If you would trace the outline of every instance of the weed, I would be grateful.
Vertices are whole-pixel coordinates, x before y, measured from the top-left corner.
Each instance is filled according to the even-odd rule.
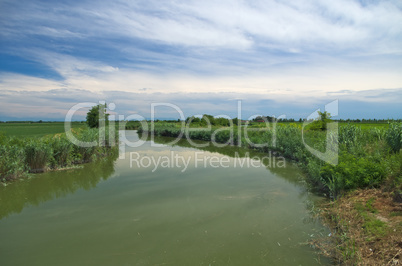
[[[390,213],[390,217],[393,217],[402,216],[402,211],[394,211]]]
[[[378,213],[378,209],[377,211],[373,206],[373,204],[375,200],[375,198],[371,197],[373,198],[371,198],[366,202],[366,206],[365,204],[367,210],[372,213]]]

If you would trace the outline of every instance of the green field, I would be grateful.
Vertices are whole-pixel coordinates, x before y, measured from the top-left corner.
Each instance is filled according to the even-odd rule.
[[[28,137],[42,137],[48,135],[52,135],[64,132],[64,122],[53,122],[35,123],[31,123],[0,123],[0,135],[4,134],[5,136]],[[79,122],[72,122],[72,128],[85,128],[87,124]]]

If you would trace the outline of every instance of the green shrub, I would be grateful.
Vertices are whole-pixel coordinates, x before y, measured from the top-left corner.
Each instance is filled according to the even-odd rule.
[[[370,156],[368,157],[359,158],[349,153],[340,154],[339,165],[333,166],[327,164],[321,168],[321,173],[322,179],[329,191],[334,197],[343,191],[359,188],[370,187],[375,187],[381,184],[386,174],[386,169],[384,165],[380,163],[379,159]]]

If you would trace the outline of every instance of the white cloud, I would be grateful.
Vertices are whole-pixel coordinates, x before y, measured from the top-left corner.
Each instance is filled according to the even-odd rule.
[[[363,6],[359,1],[318,1],[308,0],[293,2],[271,1],[218,1],[206,0],[181,2],[171,1],[138,1],[134,2],[118,1],[98,2],[96,6],[91,2],[77,2],[68,6],[61,4],[53,4],[54,8],[50,9],[35,2],[30,2],[19,12],[3,13],[5,21],[1,30],[8,30],[14,26],[18,26],[18,31],[14,31],[15,34],[32,34],[32,27],[22,27],[28,24],[43,24],[47,26],[34,27],[36,34],[64,37],[79,38],[83,36],[101,38],[109,36],[120,36],[150,40],[168,44],[209,48],[248,49],[269,44],[284,51],[295,49],[338,49],[357,48],[377,53],[401,52],[402,16],[397,1],[382,1]]]
[[[41,78],[24,75],[11,73],[0,73],[0,91],[6,92],[9,91],[48,91],[54,89],[61,88],[64,86],[59,82]]]
[[[338,96],[357,101],[362,97],[367,101],[375,101],[378,88],[397,89],[402,87],[402,67],[401,63],[402,47],[402,5],[397,1],[372,1],[364,5],[357,1],[324,1],[306,0],[289,2],[279,1],[228,1],[188,1],[101,1],[97,3],[83,1],[66,4],[54,3],[45,6],[35,1],[2,1],[1,9],[0,33],[2,52],[37,62],[58,73],[63,79],[58,81],[25,75],[0,72],[0,89],[3,93],[3,102],[7,104],[4,95],[27,92],[42,92],[40,104],[45,105],[53,90],[63,90],[83,96],[79,90],[91,92],[96,100],[111,91],[133,93],[148,104],[153,99],[185,99],[194,93],[202,93],[213,98],[218,91],[233,98],[255,97],[261,100],[275,99],[276,103],[283,102],[313,103]],[[394,103],[401,99],[387,94],[377,101]],[[215,103],[204,101],[203,108],[216,109]],[[196,102],[192,102],[187,105],[195,110],[201,109]],[[143,109],[146,105],[135,98],[135,103]],[[68,93],[62,94],[58,91],[58,97],[68,99]]]

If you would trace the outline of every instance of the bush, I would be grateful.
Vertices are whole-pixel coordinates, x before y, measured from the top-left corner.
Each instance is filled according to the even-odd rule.
[[[380,163],[379,158],[375,158],[370,156],[368,157],[359,158],[349,153],[340,154],[339,165],[333,166],[327,164],[321,168],[321,174],[323,182],[331,194],[335,197],[342,191],[344,191],[358,188],[375,187],[381,184],[386,174],[386,169],[384,165]]]

